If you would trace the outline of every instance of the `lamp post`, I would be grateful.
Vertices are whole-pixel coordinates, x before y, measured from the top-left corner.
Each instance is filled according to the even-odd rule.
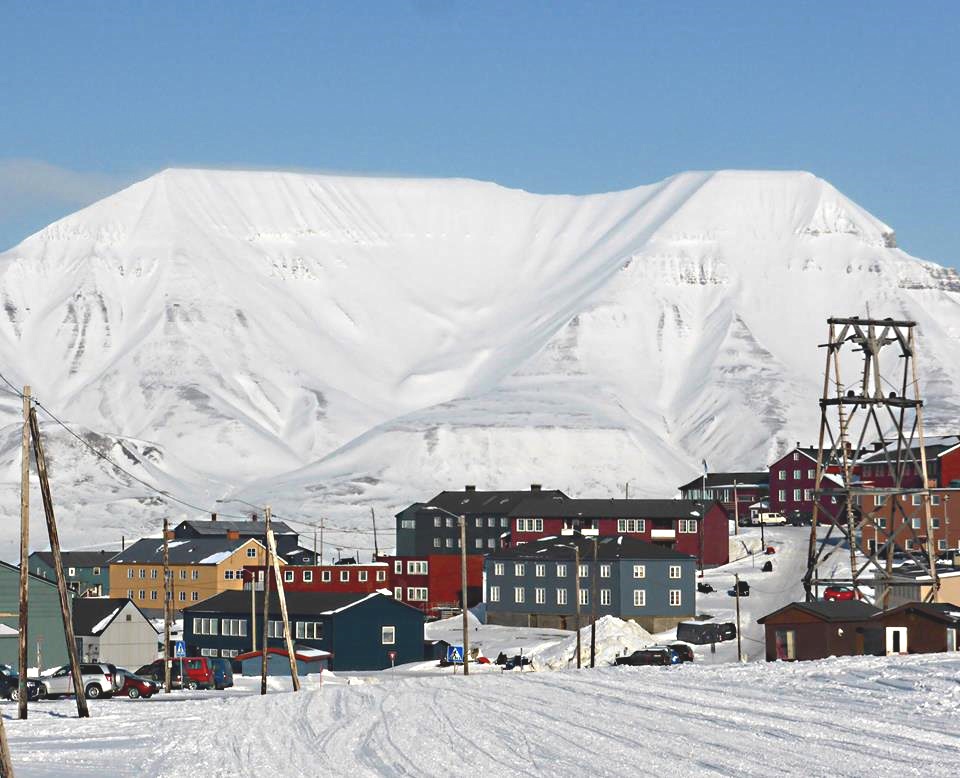
[[[580,547],[575,543],[571,545],[563,544],[557,544],[563,547],[569,548],[574,551],[574,558],[575,564],[574,568],[575,588],[576,616],[576,665],[579,670],[582,666],[581,651],[581,629],[580,580]]]
[[[461,577],[462,628],[463,642],[463,675],[469,675],[469,633],[468,610],[467,582],[466,533],[466,516],[458,515],[437,506],[427,506],[422,510],[431,511],[438,511],[457,520],[459,525],[460,537]]]

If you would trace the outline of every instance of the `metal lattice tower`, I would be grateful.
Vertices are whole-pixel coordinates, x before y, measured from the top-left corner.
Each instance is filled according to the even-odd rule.
[[[929,570],[931,583],[927,599],[936,602],[939,588],[922,417],[923,404],[917,379],[915,322],[852,317],[828,319],[829,341],[821,347],[826,349],[816,481],[807,573],[803,581],[808,601],[816,598],[819,585],[847,585],[878,607],[885,608],[891,586],[897,582],[916,583],[916,578],[898,574],[893,551],[903,551],[914,565]],[[821,575],[821,568],[840,551],[838,541],[845,540],[849,548],[849,576]],[[865,479],[860,473],[860,463],[866,456],[879,473]],[[919,509],[922,517],[921,529],[916,529],[910,515]],[[869,530],[876,544],[870,549],[863,540],[864,528]],[[817,537],[820,524],[828,528],[822,539]],[[873,595],[860,590],[863,586],[873,590]]]

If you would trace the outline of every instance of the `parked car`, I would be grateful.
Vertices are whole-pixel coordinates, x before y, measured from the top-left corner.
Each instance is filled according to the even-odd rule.
[[[19,677],[18,673],[11,665],[0,665],[0,697],[8,700],[19,701]],[[37,700],[40,696],[41,685],[36,679],[27,678],[27,700]]]
[[[234,672],[230,660],[226,658],[209,658],[208,660],[212,667],[214,675],[214,689],[221,690],[234,686]]]
[[[675,641],[666,645],[679,659],[679,663],[688,662],[693,662],[695,658],[693,648],[689,645],[683,642]]]
[[[147,699],[159,691],[160,684],[152,680],[134,674],[124,669],[118,669],[118,675],[121,679],[117,694],[124,695],[132,699],[142,698]]]
[[[212,658],[202,657],[188,657],[181,659],[169,659],[171,670],[171,684],[177,688],[198,689],[208,689],[214,687],[214,673],[212,665]],[[160,683],[165,682],[163,660],[159,659],[138,669],[136,674]],[[181,683],[181,664],[186,677],[186,683]]]
[[[680,656],[665,646],[654,646],[637,650],[629,655],[615,657],[615,665],[626,665],[635,666],[658,665],[664,666],[677,664],[681,663]]]
[[[715,591],[714,587],[711,584],[701,581],[697,583],[697,591],[700,593],[711,593]]]
[[[86,697],[92,699],[112,697],[116,690],[116,667],[106,663],[82,663],[80,667],[81,679]],[[40,697],[54,697],[74,694],[75,690],[70,665],[65,665],[50,673],[42,676],[38,679],[41,685]]]
[[[758,524],[769,525],[786,525],[787,519],[781,513],[775,512],[766,512],[764,513],[760,513],[758,517]]]
[[[695,622],[680,622],[677,626],[677,640],[699,645],[721,642],[736,638],[736,627],[732,622],[725,623],[709,622],[705,623]]]
[[[828,602],[845,601],[860,599],[859,593],[851,587],[839,586],[829,586],[824,590],[823,599]]]

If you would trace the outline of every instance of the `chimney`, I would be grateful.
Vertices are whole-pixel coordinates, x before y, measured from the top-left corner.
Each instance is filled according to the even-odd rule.
[[[530,491],[533,492],[537,492],[541,491],[543,485],[534,483],[530,485]]]
[[[797,449],[801,448],[801,445],[799,441],[796,441],[796,447]]]
[[[476,490],[476,486],[474,485],[466,485],[465,487],[465,491],[468,492],[475,492]]]
[[[255,512],[254,511],[251,515],[251,521],[255,521],[254,522],[258,521],[258,514]]]
[[[212,512],[211,515],[211,521],[214,522],[217,520],[217,514],[216,512]]]
[[[228,540],[239,540],[240,536],[238,530],[227,530],[226,536]]]

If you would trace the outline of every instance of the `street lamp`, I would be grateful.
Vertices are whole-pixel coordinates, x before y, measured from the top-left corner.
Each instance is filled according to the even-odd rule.
[[[573,545],[561,544],[557,544],[558,546],[572,549],[575,553],[575,565],[574,569],[575,587],[576,615],[576,665],[579,670],[581,667],[581,617],[580,592],[580,552],[579,545],[574,543]]]
[[[463,645],[463,675],[469,675],[469,634],[468,611],[467,582],[466,537],[466,521],[465,516],[455,514],[437,506],[429,505],[422,508],[426,511],[438,511],[457,520],[459,525],[460,535],[461,579],[462,623]]]

